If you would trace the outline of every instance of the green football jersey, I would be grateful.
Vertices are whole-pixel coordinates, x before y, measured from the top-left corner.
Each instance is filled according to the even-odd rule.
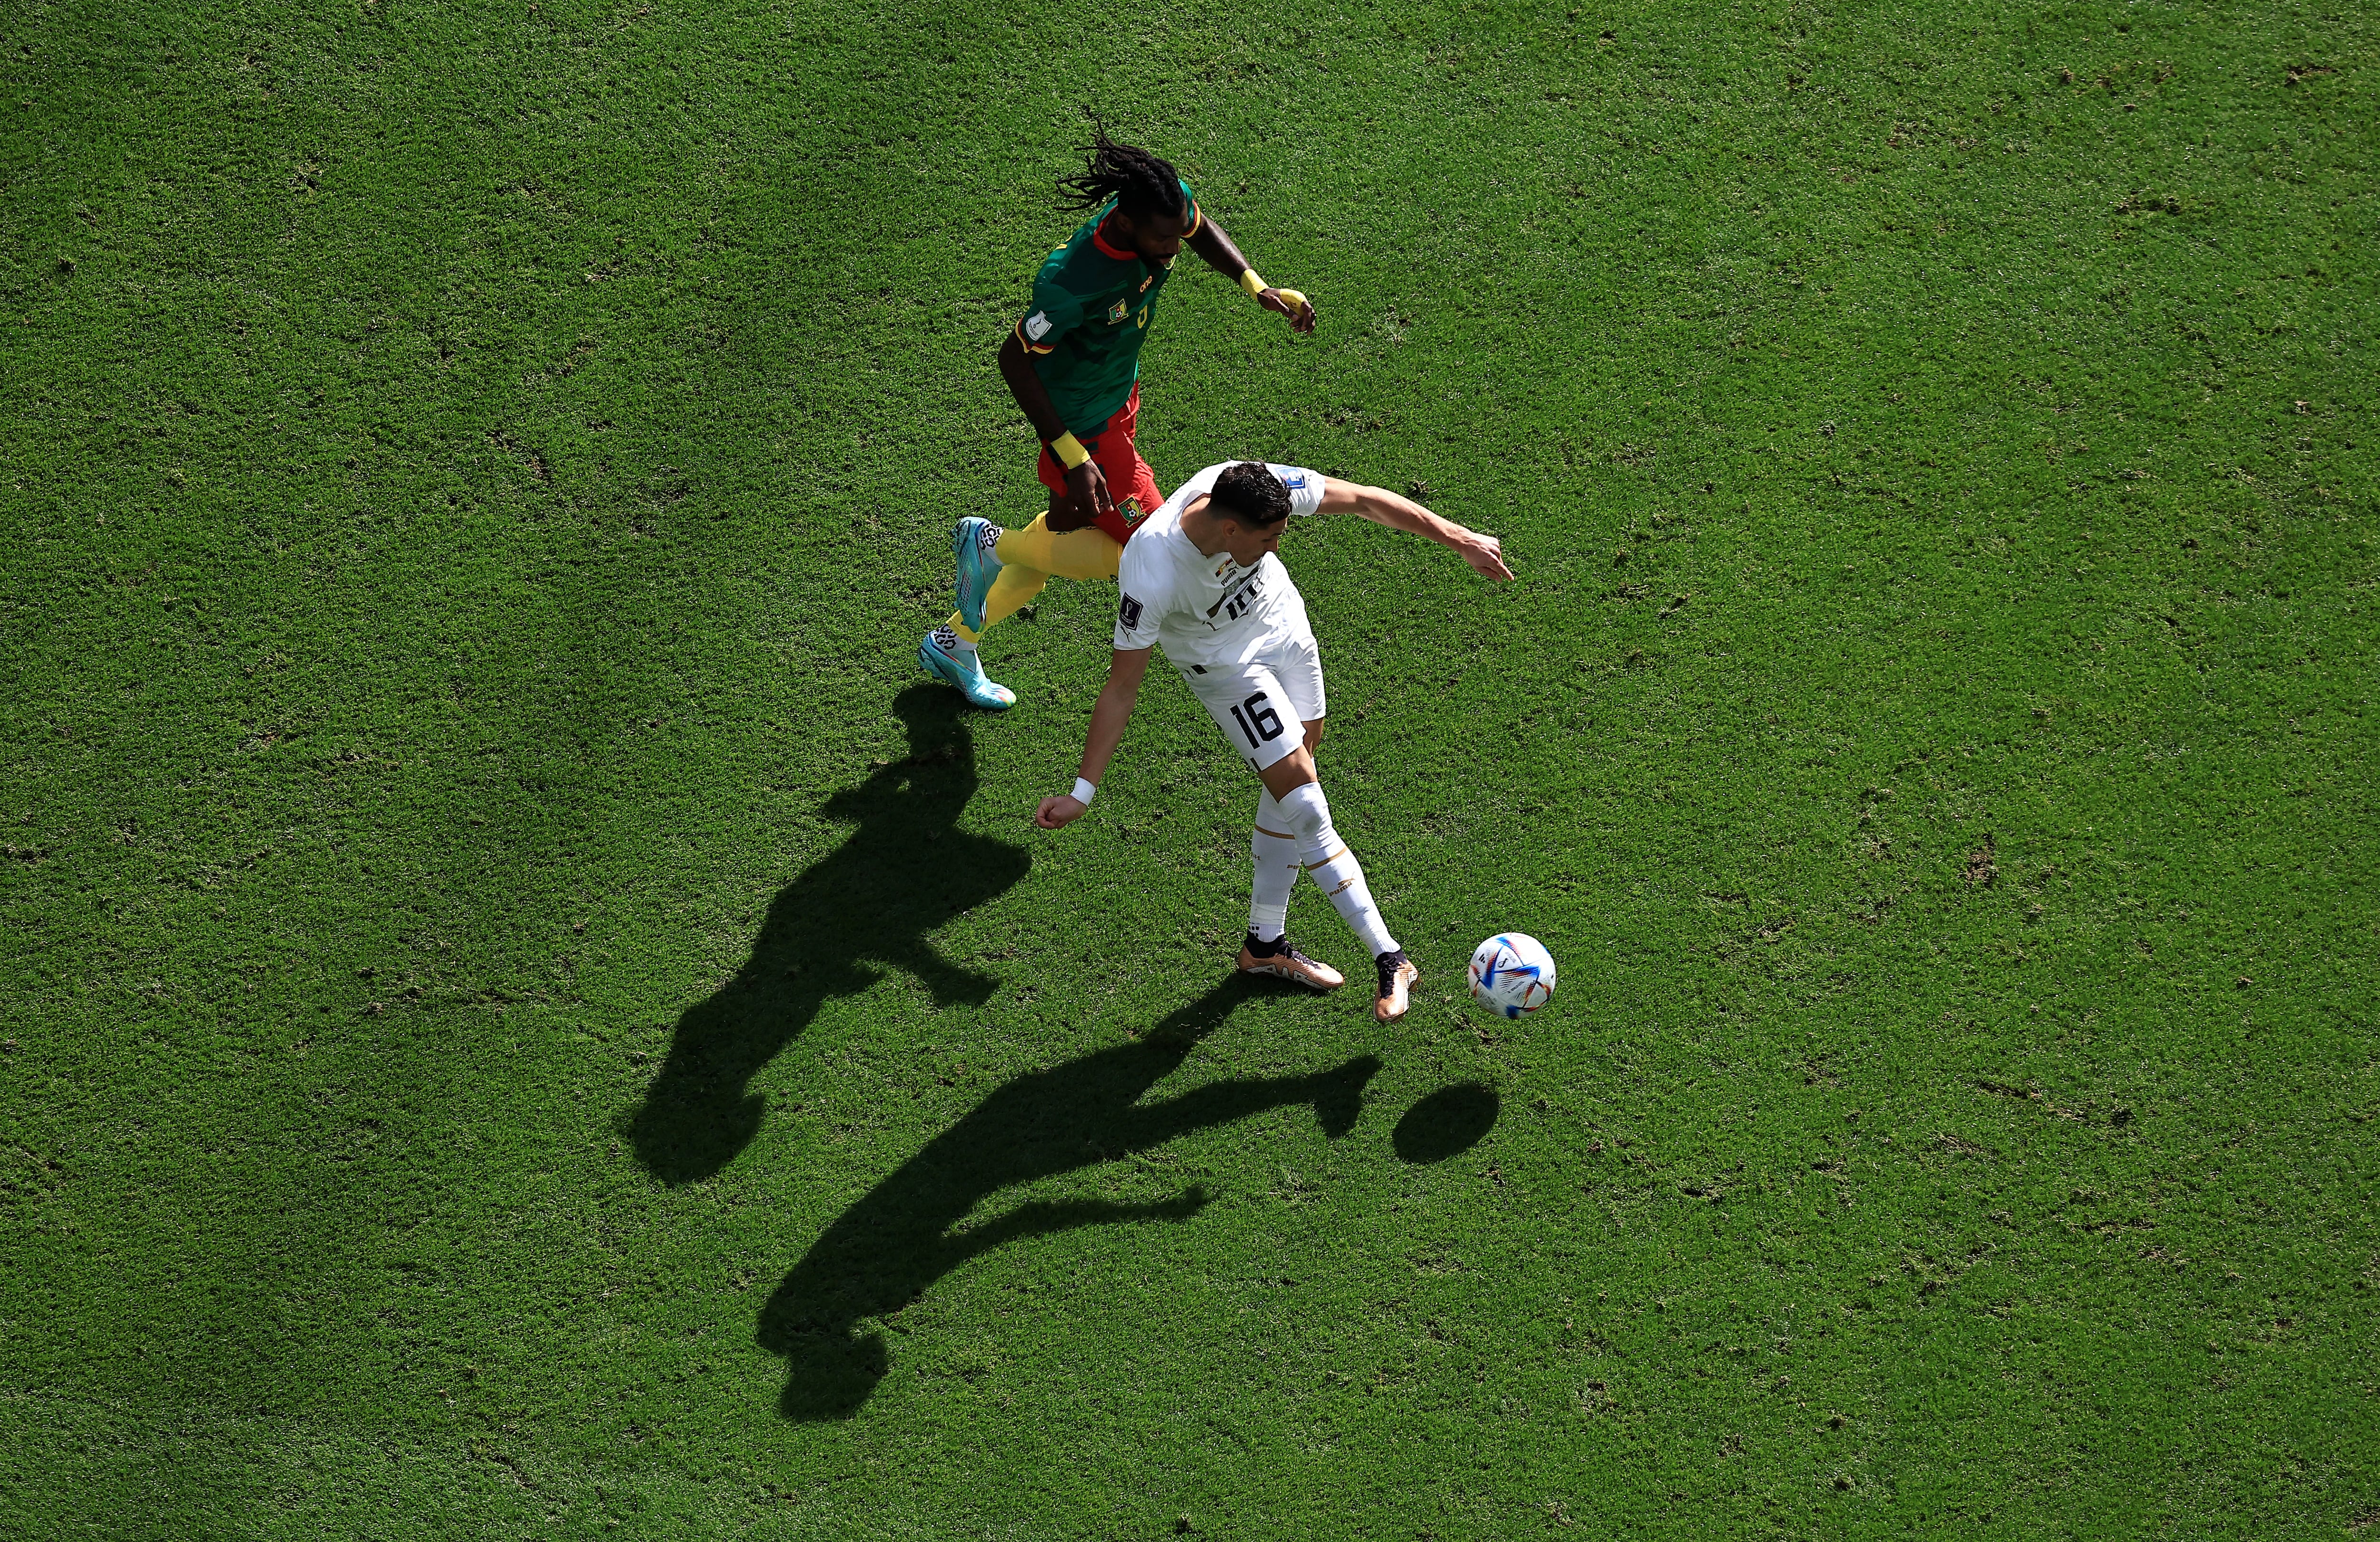
[[[1015,331],[1066,427],[1082,438],[1091,438],[1127,402],[1137,378],[1139,350],[1171,269],[1148,264],[1128,248],[1110,244],[1101,230],[1114,205],[1104,206],[1044,261],[1034,280],[1030,310]],[[1186,236],[1196,231],[1202,220],[1185,179],[1181,185],[1192,214]]]

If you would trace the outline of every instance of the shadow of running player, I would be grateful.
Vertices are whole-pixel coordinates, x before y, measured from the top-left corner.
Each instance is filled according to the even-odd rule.
[[[909,730],[910,756],[827,800],[822,815],[857,825],[849,839],[783,888],[772,901],[747,963],[724,986],[680,1017],[668,1055],[627,1125],[638,1160],[666,1184],[681,1184],[713,1175],[751,1141],[761,1121],[765,1100],[748,1091],[749,1079],[808,1026],[825,1001],[864,990],[880,977],[878,963],[913,974],[944,1004],[984,1002],[997,986],[996,978],[953,965],[926,937],[955,915],[998,896],[1026,875],[1031,858],[1022,847],[957,830],[954,823],[978,787],[973,748],[959,698],[943,686],[920,685],[899,695],[892,706]]]
[[[1252,996],[1301,993],[1293,986],[1236,975],[1157,1026],[1147,1039],[1096,1052],[1004,1084],[831,1224],[773,1293],[760,1315],[758,1342],[791,1362],[780,1412],[792,1420],[837,1419],[855,1415],[889,1367],[881,1335],[856,1331],[861,1319],[897,1313],[960,1264],[1009,1243],[1085,1225],[1190,1219],[1208,1201],[1202,1187],[1148,1205],[1086,1200],[1032,1202],[972,1226],[963,1224],[979,1203],[1003,1189],[1159,1146],[1182,1135],[1291,1104],[1312,1103],[1325,1135],[1334,1139],[1354,1128],[1364,1088],[1381,1063],[1369,1055],[1310,1075],[1215,1081],[1159,1102],[1141,1104],[1142,1095],[1182,1063],[1198,1038]]]

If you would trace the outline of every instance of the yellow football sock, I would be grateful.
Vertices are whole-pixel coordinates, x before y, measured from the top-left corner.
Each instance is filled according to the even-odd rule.
[[[1045,513],[1022,528],[1003,531],[995,551],[1003,565],[986,598],[984,627],[968,629],[955,611],[946,623],[965,643],[978,644],[982,633],[1032,601],[1052,576],[1079,580],[1112,579],[1118,574],[1122,546],[1098,527],[1054,533],[1047,528]]]
[[[995,551],[1002,563],[1035,569],[1043,574],[1079,580],[1112,579],[1118,572],[1122,546],[1106,532],[1094,526],[1068,532],[1051,532],[1047,527],[1045,513],[1023,528],[1004,531]]]
[[[979,631],[968,629],[955,611],[946,624],[967,644],[979,644],[981,634],[1033,601],[1050,577],[1049,573],[1014,563],[1005,565],[995,578],[986,601],[984,627]]]
[[[1050,575],[1039,569],[1020,565],[1004,565],[996,577],[987,596],[985,613],[985,629],[1005,619],[1034,600],[1044,587]]]

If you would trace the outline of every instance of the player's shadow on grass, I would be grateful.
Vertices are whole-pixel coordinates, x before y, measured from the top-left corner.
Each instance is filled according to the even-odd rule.
[[[1102,1050],[1005,1083],[835,1220],[786,1277],[761,1311],[758,1342],[791,1362],[780,1412],[795,1420],[839,1419],[855,1415],[889,1367],[881,1334],[857,1332],[861,1319],[894,1315],[965,1261],[1014,1241],[1092,1224],[1187,1220],[1209,1199],[1196,1185],[1170,1199],[1136,1204],[1096,1200],[1037,1201],[967,1225],[978,1204],[1003,1189],[1157,1147],[1194,1130],[1228,1123],[1276,1107],[1311,1103],[1325,1135],[1335,1139],[1354,1127],[1364,1088],[1380,1064],[1369,1055],[1310,1075],[1214,1081],[1163,1100],[1142,1105],[1143,1094],[1180,1065],[1196,1041],[1250,997],[1298,993],[1295,987],[1237,975],[1169,1017],[1142,1040]]]
[[[856,824],[849,839],[787,885],[772,901],[747,962],[727,984],[680,1017],[667,1057],[627,1125],[638,1160],[664,1182],[678,1185],[714,1174],[751,1141],[762,1119],[764,1099],[747,1090],[750,1078],[808,1026],[825,1001],[864,990],[880,977],[880,964],[912,974],[927,985],[939,1003],[982,1003],[998,985],[994,977],[954,965],[938,953],[926,935],[955,915],[996,897],[1025,876],[1031,858],[1020,846],[958,831],[955,822],[978,784],[961,698],[944,687],[922,685],[901,693],[892,705],[909,730],[910,756],[827,800],[822,814]]]

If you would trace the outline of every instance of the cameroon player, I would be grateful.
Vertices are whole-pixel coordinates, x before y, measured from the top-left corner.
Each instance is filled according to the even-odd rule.
[[[1096,118],[1085,172],[1060,179],[1065,206],[1093,211],[1091,217],[1043,261],[1034,282],[1029,310],[1002,345],[997,359],[1002,377],[1041,442],[1038,475],[1050,494],[1048,510],[1021,529],[1003,530],[985,518],[965,517],[953,532],[958,611],[920,642],[918,662],[982,709],[1005,710],[1015,695],[985,675],[977,647],[982,633],[1034,599],[1051,575],[1085,580],[1113,578],[1132,530],[1163,501],[1150,467],[1135,449],[1139,352],[1175,259],[1184,245],[1302,334],[1313,332],[1317,313],[1302,293],[1268,286],[1170,164],[1143,149],[1112,141]]]

